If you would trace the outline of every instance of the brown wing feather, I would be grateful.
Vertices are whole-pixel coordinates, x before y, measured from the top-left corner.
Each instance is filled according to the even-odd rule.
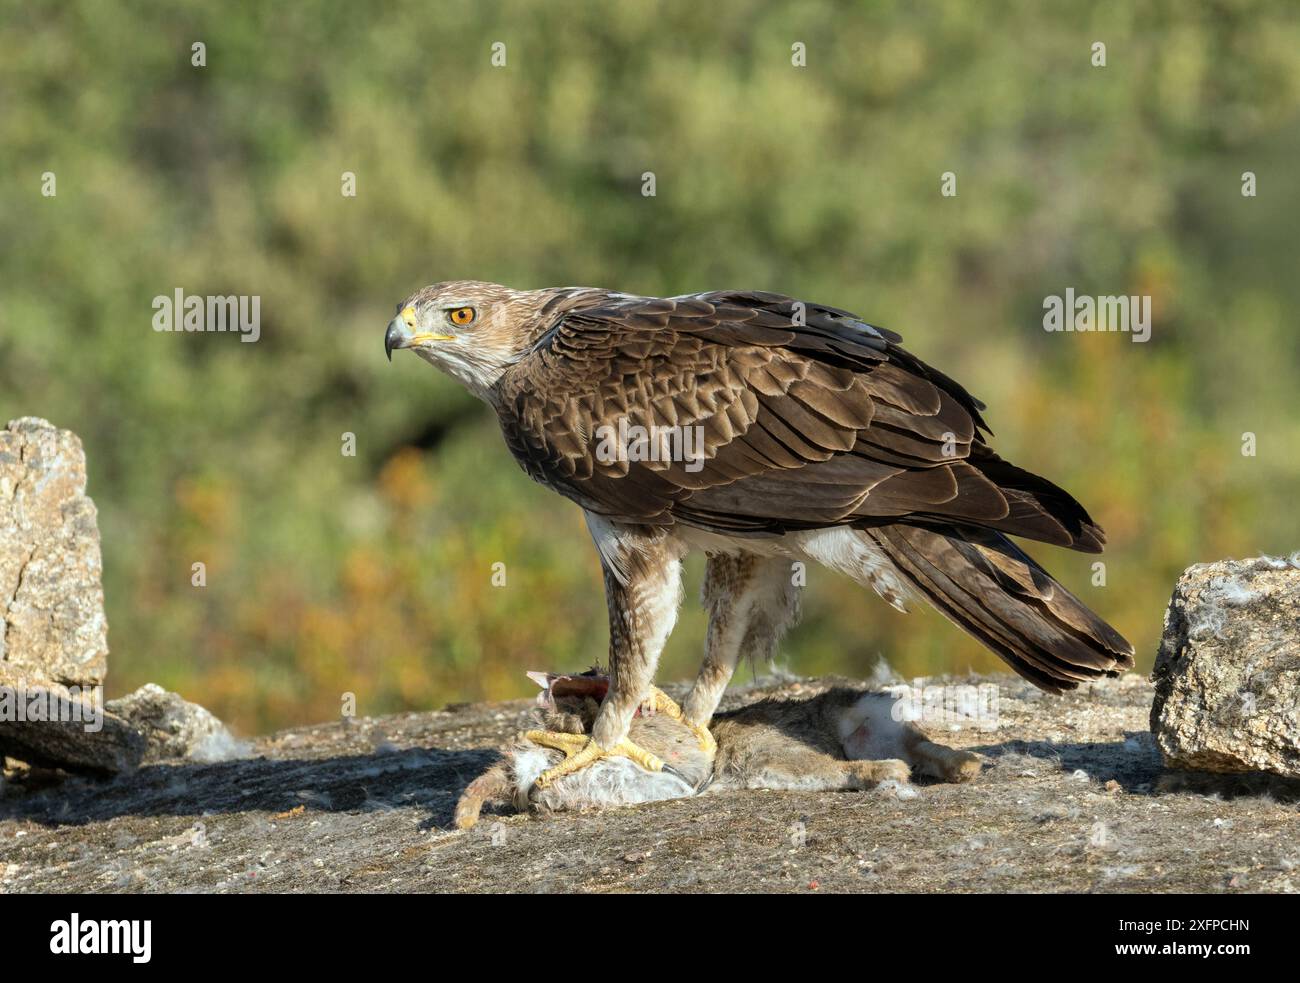
[[[762,292],[714,293],[675,298],[640,298],[597,291],[565,290],[545,305],[536,344],[500,381],[500,417],[508,443],[527,472],[596,513],[625,521],[664,525],[678,522],[741,534],[770,534],[829,525],[872,527],[887,521],[956,522],[1087,550],[1100,549],[1103,534],[1074,499],[1051,483],[1002,461],[984,443],[981,405],[966,390],[901,347],[898,335],[869,325],[847,312]],[[617,431],[621,417],[629,427],[699,427],[703,435],[702,462],[601,460],[598,451],[603,426]]]

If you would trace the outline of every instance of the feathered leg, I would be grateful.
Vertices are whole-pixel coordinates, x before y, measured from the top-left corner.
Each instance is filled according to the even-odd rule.
[[[785,630],[797,620],[799,609],[798,589],[794,586],[791,560],[779,557],[762,557],[752,554],[719,554],[708,557],[701,600],[710,612],[705,657],[697,678],[683,705],[684,722],[700,735],[702,746],[713,743],[707,727],[743,654],[755,661],[770,661]]]
[[[601,551],[610,623],[610,685],[594,723],[590,739],[539,731],[527,734],[533,742],[564,751],[565,760],[539,777],[536,784],[541,788],[604,757],[616,754],[626,756],[652,771],[663,770],[663,761],[626,738],[633,718],[639,706],[648,699],[658,703],[652,683],[660,654],[675,622],[681,596],[680,550],[661,536],[645,535],[611,526],[602,526],[596,540]]]

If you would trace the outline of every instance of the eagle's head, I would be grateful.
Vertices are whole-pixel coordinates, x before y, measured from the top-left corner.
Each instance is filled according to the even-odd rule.
[[[491,403],[491,391],[506,368],[526,350],[537,309],[532,294],[487,282],[462,280],[439,283],[424,287],[397,305],[397,314],[388,325],[383,342],[390,361],[393,349],[409,349],[462,383],[473,394]]]

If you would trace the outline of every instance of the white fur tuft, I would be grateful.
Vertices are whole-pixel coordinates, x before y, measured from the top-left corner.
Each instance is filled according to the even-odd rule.
[[[622,805],[689,797],[695,790],[686,782],[670,772],[647,772],[625,757],[604,758],[570,775],[564,776],[545,789],[534,789],[533,785],[540,774],[560,760],[559,755],[542,750],[530,748],[514,752],[513,767],[517,788],[533,804],[551,811]],[[523,808],[528,803],[517,803]]]
[[[894,718],[892,712],[895,701],[890,695],[881,693],[867,693],[845,711],[838,722],[839,734],[846,758],[853,760],[878,760],[904,757],[901,741],[901,726]]]

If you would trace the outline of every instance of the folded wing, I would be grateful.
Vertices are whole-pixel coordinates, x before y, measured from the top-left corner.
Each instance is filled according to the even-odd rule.
[[[1078,502],[1054,484],[1001,460],[987,445],[981,404],[960,385],[902,348],[899,335],[867,324],[848,312],[768,293],[712,293],[665,299],[632,297],[597,291],[558,291],[535,345],[501,380],[501,423],[509,444],[527,472],[596,513],[617,520],[655,525],[682,523],[728,534],[758,536],[835,525],[869,528],[901,521],[919,525],[992,530],[1087,551],[1100,551],[1105,536]],[[631,459],[618,435],[686,433],[677,447],[698,450],[698,459]]]

